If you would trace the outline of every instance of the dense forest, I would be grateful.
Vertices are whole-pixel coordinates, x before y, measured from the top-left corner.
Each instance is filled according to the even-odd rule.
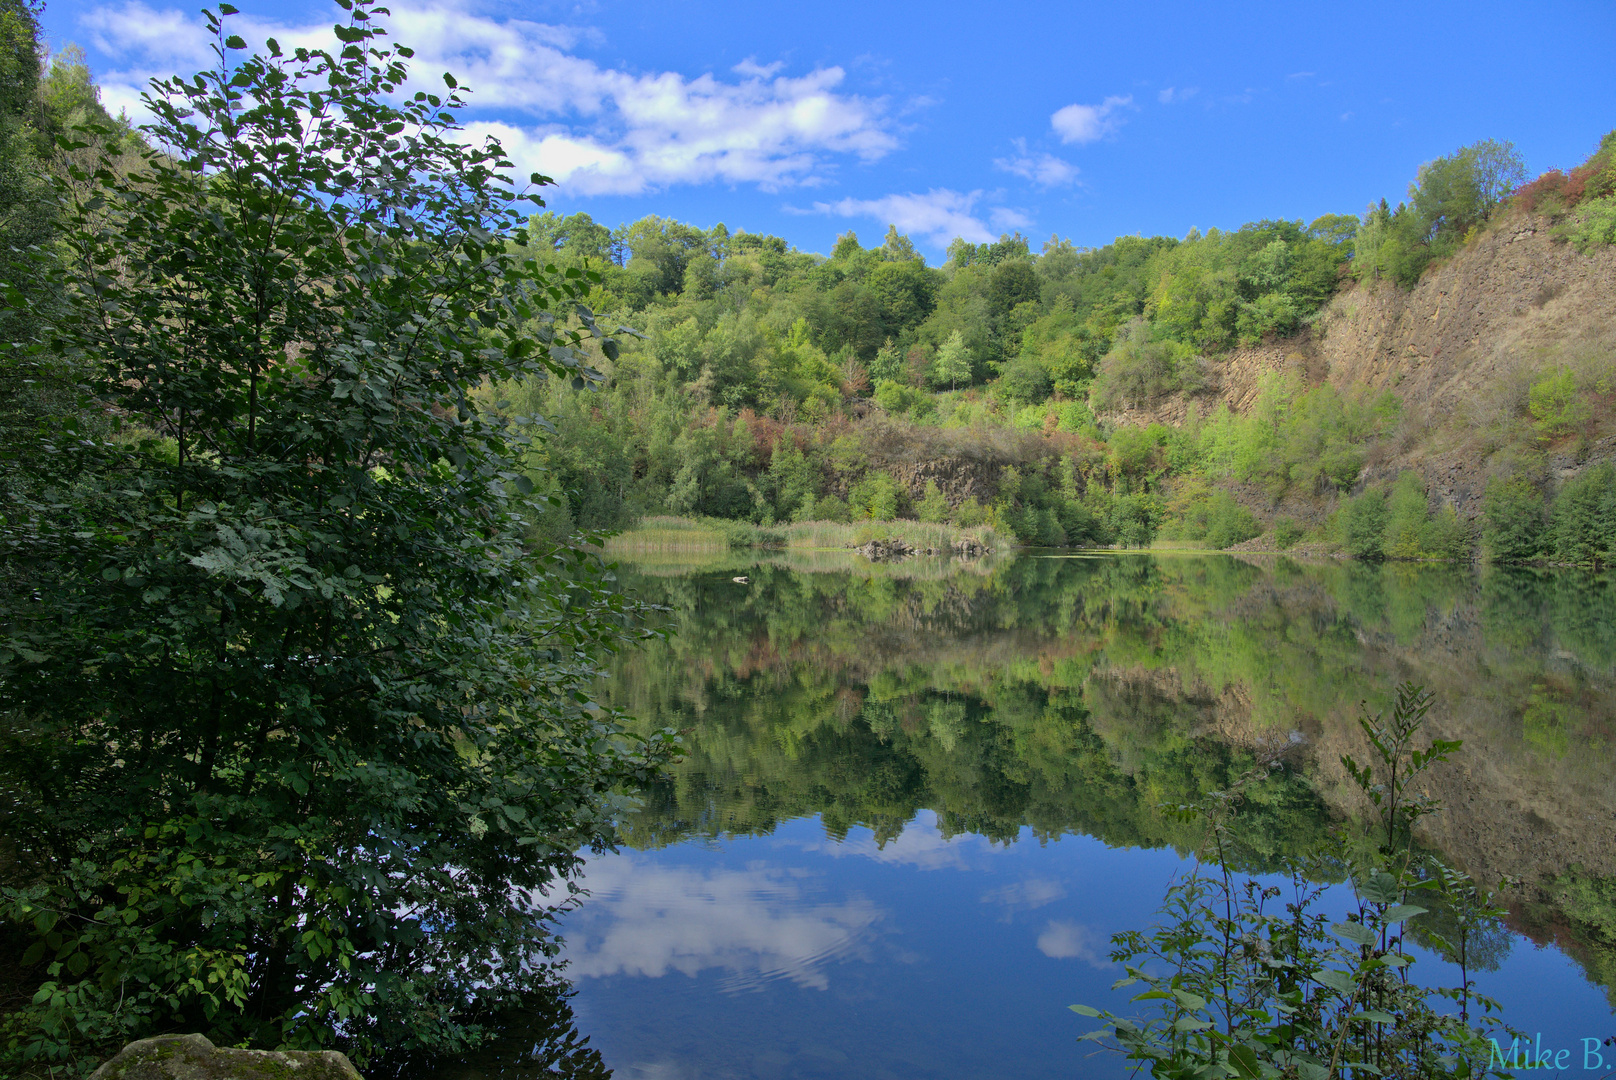
[[[1233,350],[1306,335],[1328,301],[1343,288],[1406,288],[1512,213],[1547,214],[1565,241],[1585,251],[1616,239],[1616,132],[1581,167],[1530,181],[1513,146],[1488,139],[1421,166],[1404,202],[1310,221],[1267,220],[1175,238],[1129,236],[1090,250],[1053,236],[1036,250],[1018,233],[987,245],[954,241],[943,266],[933,266],[893,227],[876,247],[845,233],[827,258],[798,251],[779,237],[694,227],[654,216],[611,230],[582,213],[537,215],[528,224],[527,246],[541,258],[603,274],[593,302],[638,333],[616,360],[601,359],[602,381],[581,393],[564,385],[499,387],[494,396],[552,417],[558,433],[531,462],[535,477],[566,500],[541,531],[623,528],[647,513],[774,521],[911,518],[995,527],[1033,545],[1144,544],[1159,536],[1224,547],[1266,532],[1282,548],[1309,534],[1361,557],[1469,557],[1479,539],[1491,558],[1589,560],[1616,545],[1616,474],[1601,469],[1562,492],[1528,470],[1499,475],[1483,520],[1460,519],[1413,470],[1364,483],[1365,471],[1401,433],[1399,395],[1273,373],[1252,409],[1206,408],[1176,425],[1130,421],[1129,412],[1203,388],[1209,365]],[[1528,456],[1578,437],[1609,411],[1609,377],[1550,364],[1531,385],[1506,436]],[[1310,524],[1286,515],[1297,503],[1325,508]]]

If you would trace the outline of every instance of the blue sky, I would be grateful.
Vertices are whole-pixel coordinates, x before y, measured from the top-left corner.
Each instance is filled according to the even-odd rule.
[[[1325,212],[1360,212],[1371,199],[1401,197],[1419,164],[1483,137],[1513,140],[1533,172],[1577,164],[1616,123],[1616,3],[1606,0],[1561,3],[1157,4],[893,3],[823,0],[810,4],[698,2],[548,3],[541,0],[412,0],[392,4],[394,38],[417,49],[421,78],[451,70],[475,91],[469,121],[500,134],[521,165],[558,178],[547,201],[560,213],[583,210],[609,226],[649,214],[781,235],[805,250],[826,252],[849,227],[870,245],[894,222],[935,260],[953,235],[980,241],[1017,228],[1037,244],[1054,233],[1089,246],[1129,233],[1176,235],[1268,217],[1311,219]],[[196,7],[156,1],[48,0],[43,22],[52,45],[81,44],[115,112],[150,75],[194,71],[208,60]],[[341,12],[330,0],[237,1],[242,36],[316,41]]]

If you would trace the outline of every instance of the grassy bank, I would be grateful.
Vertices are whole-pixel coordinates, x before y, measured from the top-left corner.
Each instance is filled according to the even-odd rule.
[[[609,555],[631,558],[708,555],[743,549],[846,550],[877,540],[899,539],[918,549],[946,552],[959,540],[971,540],[991,551],[1005,546],[991,526],[966,527],[906,520],[850,522],[812,521],[766,526],[722,519],[652,516],[642,519],[639,525],[608,540],[605,549]]]

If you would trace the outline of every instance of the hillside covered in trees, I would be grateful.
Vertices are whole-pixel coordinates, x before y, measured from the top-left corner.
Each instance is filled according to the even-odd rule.
[[[1581,167],[1530,181],[1513,146],[1488,139],[1421,166],[1403,202],[1305,221],[1267,220],[1175,238],[1130,236],[1091,250],[1054,237],[1036,247],[1018,233],[984,245],[955,240],[943,265],[932,267],[894,227],[874,246],[845,233],[828,257],[800,252],[780,238],[649,218],[612,230],[581,214],[535,216],[525,241],[541,260],[602,271],[594,303],[640,335],[612,359],[600,357],[603,381],[582,391],[563,385],[501,386],[496,397],[553,418],[557,434],[533,460],[535,478],[566,498],[540,531],[626,527],[642,514],[667,513],[774,522],[905,518],[996,526],[1033,545],[1144,544],[1159,536],[1225,546],[1263,535],[1282,548],[1306,536],[1364,557],[1468,557],[1479,540],[1492,557],[1588,559],[1612,550],[1616,500],[1610,467],[1612,330],[1598,311],[1580,316],[1590,348],[1532,351],[1524,383],[1509,386],[1482,478],[1485,500],[1444,492],[1409,447],[1442,441],[1425,417],[1413,420],[1397,371],[1372,378],[1316,357],[1329,334],[1337,350],[1362,327],[1331,328],[1371,299],[1408,295],[1448,268],[1477,263],[1487,237],[1523,226],[1561,254],[1561,276],[1592,278],[1607,272],[1616,231],[1616,132]]]

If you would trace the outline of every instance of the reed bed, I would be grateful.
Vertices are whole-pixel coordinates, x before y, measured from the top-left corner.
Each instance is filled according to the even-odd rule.
[[[857,548],[873,540],[901,539],[917,549],[947,552],[957,540],[970,539],[991,551],[1003,546],[991,527],[962,528],[946,524],[900,520],[885,522],[866,521],[850,523],[813,521],[764,526],[735,521],[651,515],[634,528],[608,539],[604,548],[608,555],[629,557],[716,554],[731,550],[758,549],[794,549],[843,550]]]

